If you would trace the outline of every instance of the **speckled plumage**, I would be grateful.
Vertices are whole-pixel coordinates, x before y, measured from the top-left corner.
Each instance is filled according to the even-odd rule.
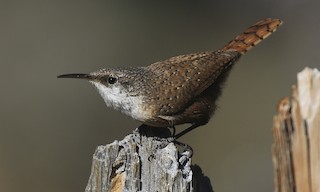
[[[277,19],[265,19],[250,27],[220,50],[212,52],[203,52],[177,56],[166,60],[157,62],[145,67],[132,67],[124,68],[104,69],[88,74],[70,74],[59,76],[64,77],[82,78],[87,79],[95,85],[108,106],[112,107],[148,125],[159,127],[167,127],[187,123],[191,123],[195,127],[205,124],[208,122],[216,107],[216,102],[221,92],[221,88],[233,65],[240,57],[243,54],[271,34],[282,22]]]

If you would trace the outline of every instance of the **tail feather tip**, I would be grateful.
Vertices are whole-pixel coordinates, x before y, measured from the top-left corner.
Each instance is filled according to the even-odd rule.
[[[264,39],[271,35],[272,33],[276,31],[277,28],[283,24],[283,21],[279,19],[275,19],[267,18],[256,23],[248,28],[242,33],[239,35],[233,40],[228,43],[223,49],[225,51],[230,51],[228,50],[236,51],[240,52],[242,54],[246,52],[259,43]]]

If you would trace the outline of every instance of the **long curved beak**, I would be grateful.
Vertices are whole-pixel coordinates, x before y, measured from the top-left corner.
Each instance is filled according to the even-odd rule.
[[[92,75],[88,74],[65,74],[57,76],[57,78],[75,78],[80,79],[93,80],[94,78]]]

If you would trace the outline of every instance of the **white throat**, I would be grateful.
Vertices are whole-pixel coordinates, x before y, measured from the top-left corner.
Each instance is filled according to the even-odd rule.
[[[118,86],[112,86],[108,87],[100,83],[92,81],[90,81],[97,89],[101,96],[104,100],[107,106],[117,110],[135,119],[140,121],[144,121],[147,117],[145,116],[146,112],[142,110],[142,106],[143,97],[139,96],[133,97],[135,96],[129,96],[127,92],[122,89]]]

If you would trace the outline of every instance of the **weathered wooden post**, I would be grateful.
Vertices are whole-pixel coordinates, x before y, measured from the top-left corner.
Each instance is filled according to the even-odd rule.
[[[320,192],[320,72],[316,69],[307,68],[298,74],[298,85],[292,87],[292,96],[282,99],[277,106],[278,113],[274,118],[274,125],[273,129],[274,143],[272,147],[273,156],[274,172],[275,192]]]
[[[131,134],[125,137],[123,140],[114,142],[105,146],[99,146],[94,154],[93,159],[91,174],[86,188],[86,192],[115,192],[126,191],[161,192],[168,191],[172,192],[207,191],[213,191],[209,179],[203,175],[199,166],[191,166],[191,151],[187,151],[180,152],[172,140],[165,138],[171,135],[167,128],[150,128],[142,126],[137,129]]]

